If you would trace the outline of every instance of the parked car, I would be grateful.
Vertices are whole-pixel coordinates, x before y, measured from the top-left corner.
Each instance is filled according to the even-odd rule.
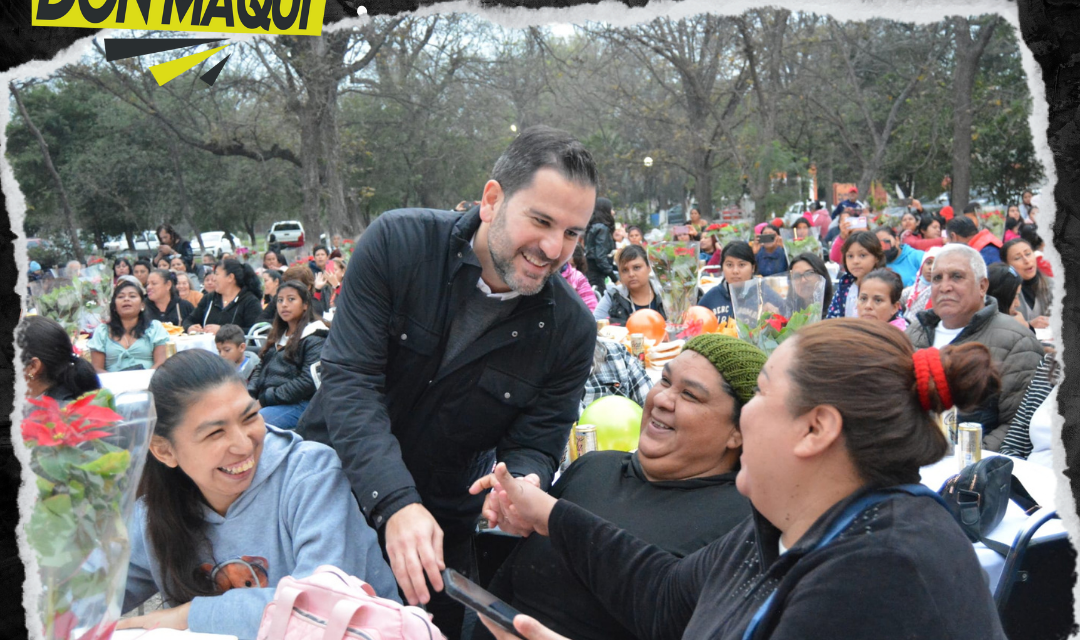
[[[225,252],[234,253],[244,247],[238,238],[234,235],[231,243],[225,236],[225,231],[208,231],[200,234],[206,252],[212,253],[216,257],[220,258]],[[198,245],[197,241],[193,241],[192,246],[193,250],[198,250]]]
[[[136,256],[149,258],[156,254],[159,243],[155,230],[145,230],[133,234],[133,240]],[[122,235],[108,239],[103,248],[104,252],[108,255],[130,252],[130,248],[124,235]]]
[[[283,247],[302,247],[304,244],[304,230],[302,224],[298,221],[280,221],[274,223],[268,232],[267,241],[268,246],[276,244]]]

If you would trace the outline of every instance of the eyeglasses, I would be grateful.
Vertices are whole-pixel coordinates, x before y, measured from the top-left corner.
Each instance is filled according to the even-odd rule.
[[[802,272],[803,273],[792,274],[791,277],[792,282],[801,282],[809,280],[816,278],[820,278],[820,275],[812,271]]]

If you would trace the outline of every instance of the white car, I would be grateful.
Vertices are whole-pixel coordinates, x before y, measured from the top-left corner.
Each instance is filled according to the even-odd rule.
[[[239,240],[234,234],[233,239],[234,247],[225,236],[225,232],[221,231],[209,231],[200,234],[205,252],[212,253],[215,257],[219,257],[224,253],[234,253],[243,246]],[[199,250],[198,243],[193,241],[192,248],[195,252]]]
[[[148,230],[133,234],[133,239],[136,255],[140,257],[151,257],[156,253],[159,243],[156,232],[152,230]],[[130,250],[126,239],[123,235],[108,239],[103,249],[106,254],[124,253]]]
[[[273,224],[267,234],[267,242],[268,246],[275,244],[285,247],[302,247],[304,244],[304,230],[302,224],[298,221],[280,221]]]

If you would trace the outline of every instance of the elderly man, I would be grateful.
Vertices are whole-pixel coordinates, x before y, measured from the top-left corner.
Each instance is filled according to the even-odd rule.
[[[1000,446],[1027,387],[1044,353],[1043,347],[1030,331],[1005,314],[1000,313],[997,301],[986,296],[988,286],[987,269],[981,255],[971,247],[960,244],[948,244],[936,255],[931,274],[932,309],[917,314],[916,321],[908,327],[907,334],[916,348],[940,347],[976,341],[988,347],[1001,373],[1001,393],[972,415],[959,415],[957,420],[979,422],[984,428],[983,447],[995,452]]]

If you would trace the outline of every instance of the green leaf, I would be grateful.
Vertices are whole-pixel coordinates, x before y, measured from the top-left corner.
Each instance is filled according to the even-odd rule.
[[[129,452],[125,450],[115,452],[106,454],[95,460],[86,464],[78,465],[79,469],[101,476],[112,476],[121,473],[127,469],[130,461],[130,456]]]

